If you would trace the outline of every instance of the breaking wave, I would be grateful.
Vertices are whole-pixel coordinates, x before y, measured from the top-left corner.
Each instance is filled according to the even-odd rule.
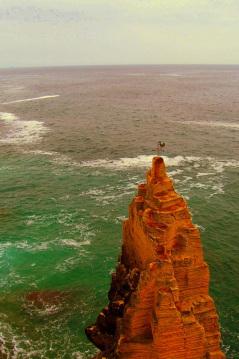
[[[214,158],[210,157],[183,156],[168,157],[167,156],[162,156],[167,166],[172,167],[184,166],[188,164],[192,165],[196,168],[198,167],[202,167],[206,164],[210,169],[219,173],[223,172],[225,167],[239,167],[239,161],[235,160],[218,160]],[[142,168],[149,167],[154,156],[150,155],[141,155],[136,157],[130,158],[122,158],[114,160],[101,159],[97,160],[81,162],[79,166],[86,167],[95,167],[108,169],[119,170],[123,170],[128,168],[135,167]],[[206,173],[200,173],[202,177],[202,175],[206,175]]]
[[[7,144],[18,144],[16,145],[25,144],[29,144],[33,143],[38,142],[45,133],[48,132],[48,128],[45,126],[43,122],[34,120],[28,121],[20,120],[15,114],[11,113],[0,112],[0,119],[4,121],[9,128],[9,129],[4,138],[0,138],[0,143]]]
[[[89,161],[84,161],[79,164],[83,167],[102,167],[108,169],[121,170],[126,169],[132,167],[139,167],[144,168],[150,166],[152,160],[154,156],[152,155],[139,155],[139,156],[131,158],[122,158],[114,160],[101,159],[97,160]],[[185,157],[181,156],[172,157],[162,156],[164,158],[166,165],[171,166],[177,166],[181,164],[181,163],[185,161]],[[191,157],[191,159],[200,159],[196,157],[195,157]]]
[[[52,162],[58,165],[87,168],[95,168],[118,171],[122,171],[130,169],[145,168],[150,167],[154,155],[141,155],[134,157],[125,157],[113,160],[109,159],[101,159],[77,162],[66,155],[63,155],[58,152],[35,150],[28,150],[23,153],[30,154],[42,155],[50,157]],[[169,175],[181,174],[185,170],[187,165],[197,170],[197,177],[205,177],[213,175],[216,173],[222,173],[227,168],[239,168],[239,161],[232,159],[217,159],[212,157],[184,156],[179,155],[174,157],[162,156],[165,162],[166,166],[175,167],[175,169],[169,169]],[[179,168],[183,166],[183,169]]]

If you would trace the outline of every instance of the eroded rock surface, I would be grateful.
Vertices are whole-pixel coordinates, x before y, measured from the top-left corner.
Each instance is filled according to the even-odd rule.
[[[145,359],[222,359],[226,357],[220,349],[220,333],[218,318],[213,300],[208,294],[209,286],[209,274],[208,265],[204,260],[198,228],[192,224],[191,217],[185,200],[175,192],[171,179],[167,175],[162,157],[154,157],[152,167],[148,172],[146,184],[139,185],[138,194],[133,200],[129,208],[129,218],[123,223],[123,236],[122,253],[116,271],[112,276],[112,281],[109,293],[109,303],[98,316],[95,325],[91,326],[86,329],[87,336],[101,351],[96,358]]]

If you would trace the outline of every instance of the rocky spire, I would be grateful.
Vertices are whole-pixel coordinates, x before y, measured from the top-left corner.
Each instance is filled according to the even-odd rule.
[[[198,227],[192,224],[191,217],[185,200],[175,192],[171,179],[167,176],[164,162],[162,158],[158,156],[153,158],[152,168],[148,171],[146,184],[139,184],[138,193],[129,207],[129,219],[125,220],[123,226],[123,236],[122,253],[116,271],[112,276],[112,281],[109,293],[109,303],[99,315],[94,326],[88,327],[86,331],[87,336],[101,351],[96,358],[146,359],[222,359],[226,356],[220,351],[220,331],[218,323],[218,317],[213,300],[208,294],[209,286],[209,274],[208,265],[204,260]]]

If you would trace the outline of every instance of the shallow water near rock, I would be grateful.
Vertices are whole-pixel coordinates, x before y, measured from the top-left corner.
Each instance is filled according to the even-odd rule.
[[[167,142],[164,157],[176,188],[188,201],[193,217],[193,222],[200,226],[205,256],[211,270],[211,292],[219,311],[223,337],[223,346],[228,358],[238,358],[239,285],[238,210],[239,191],[238,180],[238,130],[234,124],[238,124],[237,82],[239,75],[239,67],[192,67],[144,66],[138,67],[60,68],[45,69],[1,70],[0,121],[0,335],[0,348],[11,358],[90,358],[95,350],[85,337],[84,328],[94,322],[99,311],[106,303],[110,280],[110,274],[114,269],[121,246],[121,222],[127,215],[127,209],[136,189],[136,185],[144,180],[145,173],[151,162],[158,139]],[[5,103],[19,100],[56,95],[60,96],[25,102]],[[32,298],[31,293],[42,296],[44,304],[39,306],[39,300],[29,302],[26,298]],[[226,125],[216,126],[195,123],[206,119]]]

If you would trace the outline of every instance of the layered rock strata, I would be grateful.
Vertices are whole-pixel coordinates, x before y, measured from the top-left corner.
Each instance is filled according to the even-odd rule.
[[[204,260],[198,227],[192,224],[191,217],[185,200],[175,192],[171,179],[167,176],[163,159],[159,157],[154,157],[152,167],[148,172],[146,184],[139,185],[137,195],[133,200],[129,208],[129,218],[123,223],[123,236],[122,253],[115,273],[113,273],[111,287],[108,295],[109,303],[99,315],[94,325],[86,329],[87,336],[101,351],[96,358],[145,359],[222,359],[226,357],[220,349],[220,331],[218,323],[218,317],[213,300],[208,294],[209,286],[209,274],[208,265]]]

